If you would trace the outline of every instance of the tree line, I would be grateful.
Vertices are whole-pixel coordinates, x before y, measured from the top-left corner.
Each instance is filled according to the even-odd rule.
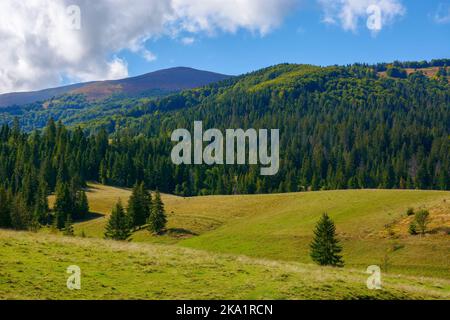
[[[102,141],[100,136],[93,138],[96,142],[88,143],[89,139],[79,130],[69,131],[60,123],[56,124],[53,120],[49,121],[48,125],[43,132],[34,132],[30,134],[21,132],[17,119],[11,129],[8,125],[3,125],[0,129],[0,227],[21,230],[34,230],[44,225],[52,225],[58,229],[63,229],[68,221],[82,219],[86,217],[89,212],[89,205],[84,189],[87,177],[92,177],[93,169],[99,164],[102,152],[108,143],[107,137]],[[48,196],[54,192],[56,198],[53,212],[49,210]]]
[[[21,131],[17,119],[12,126],[5,124],[0,128],[0,195],[2,199],[0,225],[16,228],[49,222],[47,196],[55,192],[65,194],[67,199],[83,199],[82,190],[87,181],[96,181],[114,186],[131,187],[142,182],[147,189],[185,196],[220,194],[245,194],[355,188],[450,189],[450,93],[448,81],[428,78],[419,72],[408,75],[405,79],[379,78],[373,68],[365,66],[331,67],[324,68],[286,64],[268,68],[219,83],[150,101],[128,112],[127,116],[101,120],[108,123],[93,130],[77,128],[67,129],[62,123],[49,120],[44,130],[27,133]],[[173,145],[170,141],[170,133],[177,128],[192,130],[193,121],[201,119],[205,127],[223,130],[229,128],[280,128],[280,172],[274,177],[261,177],[257,166],[176,166],[171,163],[170,154]],[[72,213],[71,219],[83,218],[74,205],[69,204],[64,211]],[[61,213],[57,220],[59,228],[68,217]]]

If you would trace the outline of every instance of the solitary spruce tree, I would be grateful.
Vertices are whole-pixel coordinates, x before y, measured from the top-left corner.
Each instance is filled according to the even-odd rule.
[[[127,216],[120,200],[116,205],[112,211],[110,218],[106,227],[105,238],[115,240],[127,240],[131,234],[129,217]]]
[[[340,254],[342,250],[338,240],[336,238],[336,230],[334,222],[329,218],[328,214],[324,213],[319,221],[316,226],[314,233],[314,238],[311,244],[311,256],[312,260],[318,264],[323,266],[327,265],[331,266],[342,267],[344,263]]]
[[[152,203],[152,206],[150,215],[147,222],[148,222],[148,227],[149,231],[154,233],[159,234],[163,231],[167,223],[167,219],[165,211],[163,202],[160,195],[159,191],[156,191],[155,197]]]

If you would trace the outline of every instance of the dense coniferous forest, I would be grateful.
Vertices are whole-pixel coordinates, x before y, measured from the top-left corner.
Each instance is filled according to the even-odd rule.
[[[82,190],[87,181],[98,181],[105,184],[130,187],[143,181],[145,188],[186,196],[213,194],[244,194],[356,188],[450,189],[450,93],[446,67],[435,77],[427,77],[420,70],[404,77],[380,76],[376,67],[364,65],[323,67],[284,64],[272,67],[204,87],[160,98],[139,100],[120,115],[106,115],[83,123],[84,129],[76,128],[68,129],[61,123],[49,119],[45,129],[28,133],[21,131],[19,121],[3,125],[0,130],[0,225],[19,229],[38,223],[54,223],[61,229],[68,218],[81,218],[86,212],[85,196]],[[280,170],[277,176],[259,176],[259,166],[176,166],[171,163],[170,153],[174,144],[170,140],[170,133],[177,128],[191,129],[195,120],[202,120],[204,128],[280,129]],[[59,195],[52,220],[48,214],[47,195],[54,192]]]

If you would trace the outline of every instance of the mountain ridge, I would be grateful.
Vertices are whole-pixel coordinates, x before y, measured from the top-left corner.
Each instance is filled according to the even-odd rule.
[[[122,79],[114,80],[95,81],[80,83],[34,91],[24,92],[15,92],[0,94],[0,108],[4,108],[12,106],[20,106],[46,100],[67,94],[84,94],[88,100],[99,100],[107,98],[114,94],[137,95],[153,90],[169,93],[203,86],[215,82],[217,82],[233,77],[228,75],[186,67],[175,67],[155,71],[132,77]]]

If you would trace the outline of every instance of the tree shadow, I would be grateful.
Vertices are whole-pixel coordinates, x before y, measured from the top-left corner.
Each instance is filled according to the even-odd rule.
[[[104,217],[106,216],[103,214],[92,212],[89,213],[89,214],[84,217],[83,218],[74,220],[74,222],[79,223],[86,222],[97,219]]]
[[[442,227],[438,227],[434,228],[427,233],[434,234],[445,234],[450,235],[450,227],[444,226],[440,226]]]
[[[169,236],[180,238],[194,236],[198,236],[198,234],[189,230],[182,228],[168,228],[164,233]]]

